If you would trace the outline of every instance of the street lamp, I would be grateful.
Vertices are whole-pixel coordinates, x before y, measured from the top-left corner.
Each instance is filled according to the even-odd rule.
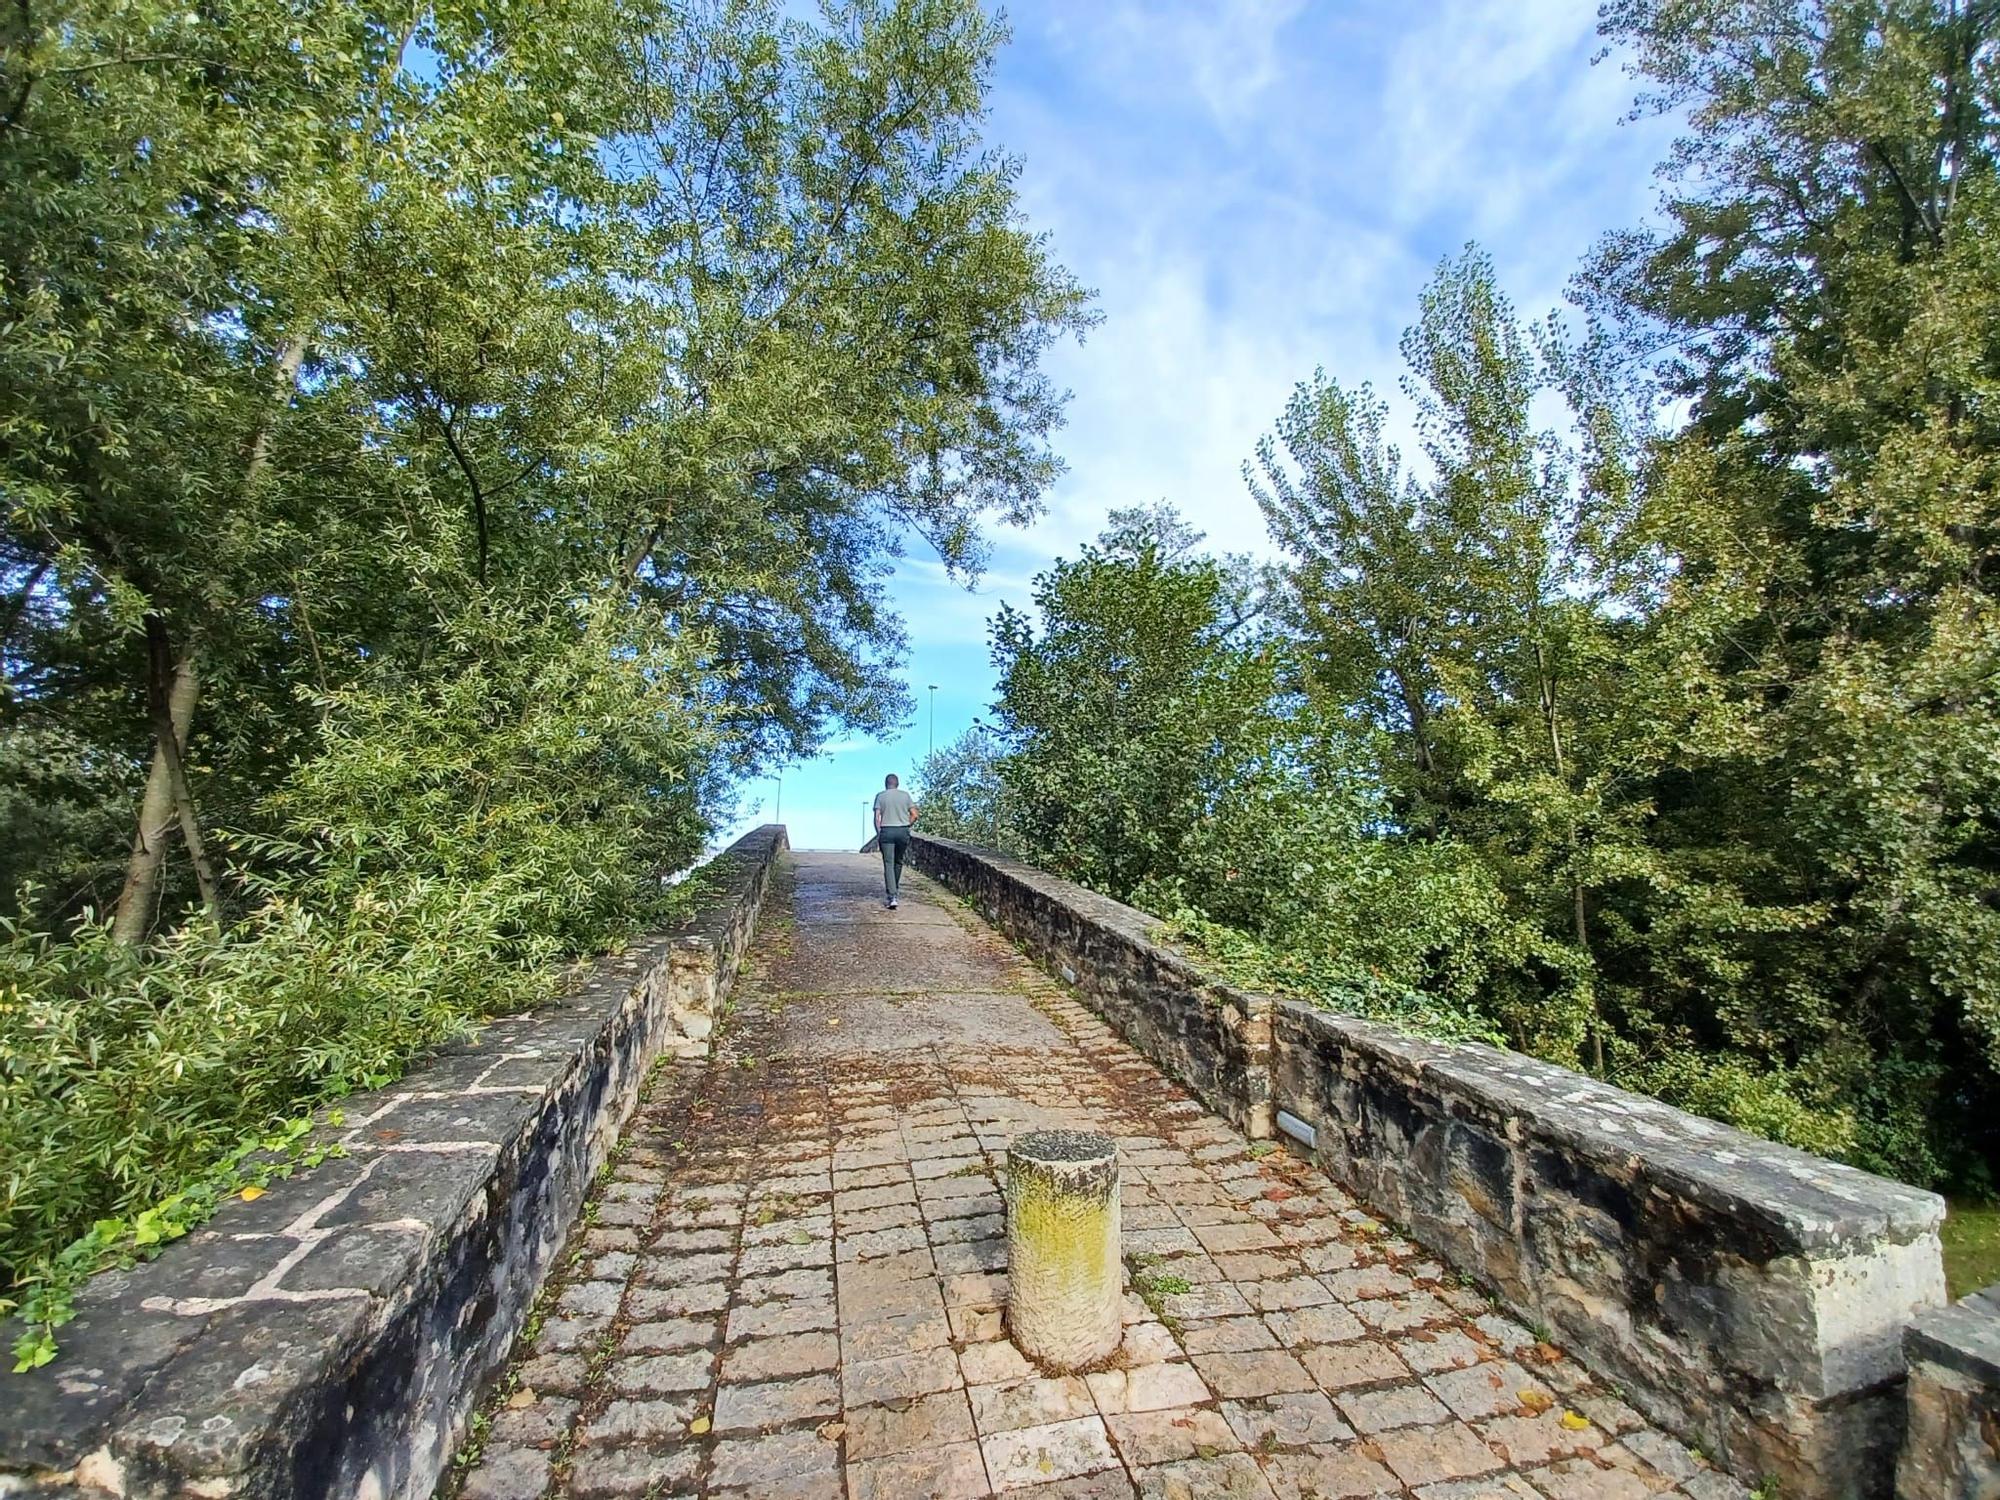
[[[934,755],[935,749],[935,694],[938,688],[938,684],[929,684],[930,701],[930,720],[929,753]]]

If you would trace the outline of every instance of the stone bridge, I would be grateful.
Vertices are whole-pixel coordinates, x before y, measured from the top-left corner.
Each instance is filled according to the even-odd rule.
[[[1258,1146],[1208,1112],[933,883],[912,881],[899,911],[881,910],[879,864],[864,855],[799,855],[784,874],[713,1061],[676,1074],[642,1107],[535,1335],[520,1351],[463,1500],[688,1493],[900,1500],[914,1496],[1323,1496],[1743,1496],[1745,1490],[1645,1423],[1625,1403],[1288,1152]],[[1122,1149],[1124,1244],[1136,1272],[1124,1347],[1111,1369],[1044,1379],[1007,1343],[1000,1178],[1010,1137],[1052,1125],[1111,1133]]]
[[[1904,1325],[1939,1301],[1934,1200],[1486,1049],[1433,1048],[1218,988],[1150,941],[1143,916],[980,851],[924,839],[900,910],[884,911],[871,856],[784,853],[781,829],[740,844],[715,912],[604,969],[561,1014],[508,1022],[349,1113],[345,1157],[225,1214],[158,1262],[95,1286],[56,1366],[0,1389],[0,1493],[537,1497],[1217,1497],[1580,1500],[1746,1497],[1767,1472],[1793,1497],[1889,1494],[1905,1412]],[[1053,1377],[1030,1366],[1007,1340],[1003,1191],[1008,1140],[1047,1126],[1104,1132],[1120,1149],[1128,1281],[1123,1346],[1101,1370]],[[1979,1494],[1980,1325],[1927,1351],[1946,1389],[1915,1420],[1936,1452],[1905,1468],[1906,1496]]]

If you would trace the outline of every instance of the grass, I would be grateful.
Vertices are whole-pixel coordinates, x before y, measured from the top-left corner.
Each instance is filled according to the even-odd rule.
[[[1955,1299],[2000,1282],[2000,1202],[1951,1198],[1942,1232],[1945,1268],[1950,1297]]]

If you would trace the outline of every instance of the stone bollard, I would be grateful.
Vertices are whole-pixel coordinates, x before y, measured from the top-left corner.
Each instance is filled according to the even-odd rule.
[[[1050,1372],[1076,1372],[1109,1357],[1120,1345],[1122,1330],[1122,1285],[1119,1177],[1114,1143],[1106,1136],[1066,1130],[1036,1131],[1020,1137],[1009,1147],[1006,1196],[1008,1228],[1008,1328],[1014,1343],[1025,1356]]]

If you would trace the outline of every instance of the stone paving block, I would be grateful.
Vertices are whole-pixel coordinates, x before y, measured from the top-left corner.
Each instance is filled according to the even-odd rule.
[[[620,1358],[611,1361],[605,1369],[605,1380],[609,1388],[627,1396],[705,1390],[710,1383],[715,1361],[711,1352],[706,1349]]]
[[[611,1445],[582,1448],[572,1457],[561,1493],[577,1500],[612,1500],[616,1497],[646,1496],[676,1489],[695,1480],[704,1456],[700,1445],[692,1444],[661,1449],[638,1445]]]
[[[1275,1448],[1339,1442],[1354,1438],[1353,1429],[1338,1415],[1330,1399],[1323,1392],[1286,1392],[1254,1402],[1230,1401],[1222,1403],[1221,1412],[1245,1447],[1262,1453]]]
[[[829,1270],[817,1268],[799,1268],[768,1275],[743,1276],[735,1284],[734,1301],[745,1303],[763,1302],[778,1299],[825,1299],[834,1296],[834,1278]]]
[[[836,1368],[840,1362],[840,1345],[838,1337],[830,1331],[814,1331],[753,1338],[726,1347],[722,1355],[721,1378],[729,1383],[767,1380]]]
[[[1145,1468],[1136,1472],[1141,1500],[1273,1500],[1273,1492],[1256,1461],[1245,1453],[1231,1453]]]
[[[585,1389],[590,1363],[583,1355],[573,1352],[532,1357],[516,1365],[514,1373],[518,1387],[540,1392],[574,1395]]]
[[[754,1485],[708,1490],[709,1500],[845,1500],[846,1490],[843,1475],[836,1472],[793,1476],[773,1481],[761,1481]]]
[[[1606,1445],[1611,1436],[1593,1424],[1579,1430],[1563,1425],[1564,1409],[1558,1405],[1538,1415],[1514,1415],[1491,1418],[1473,1424],[1483,1440],[1508,1462],[1524,1467],[1582,1455]],[[1695,1472],[1691,1462],[1689,1472]]]
[[[975,1424],[981,1436],[1022,1428],[1033,1427],[1094,1414],[1097,1410],[1089,1387],[1081,1376],[1046,1377],[1032,1376],[999,1385],[974,1386],[968,1391]]]
[[[1229,1353],[1278,1348],[1280,1341],[1264,1319],[1247,1315],[1183,1323],[1180,1341],[1190,1354]]]
[[[1161,1299],[1165,1312],[1177,1320],[1186,1321],[1194,1319],[1249,1315],[1254,1311],[1239,1289],[1223,1283],[1208,1285],[1195,1285],[1187,1292],[1168,1295]]]
[[[1558,1462],[1530,1472],[1527,1478],[1549,1500],[1641,1500],[1673,1490],[1673,1481],[1643,1466],[1621,1449],[1605,1449],[1594,1455]]]
[[[573,1284],[564,1289],[556,1300],[556,1311],[564,1316],[610,1319],[619,1312],[625,1289],[624,1281],[587,1281]]]
[[[831,1372],[787,1380],[745,1384],[721,1384],[716,1394],[713,1415],[713,1430],[719,1433],[780,1426],[805,1420],[831,1418],[839,1413],[841,1406],[839,1381]]]
[[[729,1344],[739,1344],[751,1338],[775,1338],[781,1334],[804,1334],[836,1326],[840,1320],[832,1298],[779,1298],[773,1302],[740,1302],[731,1308],[724,1328]]]
[[[961,1243],[947,1243],[934,1246],[932,1254],[938,1274],[942,1276],[1003,1272],[1006,1265],[1006,1245],[1003,1238],[987,1238]]]
[[[1458,1327],[1418,1331],[1397,1340],[1394,1346],[1405,1363],[1419,1374],[1432,1374],[1474,1365],[1486,1357],[1487,1347]]]
[[[832,1264],[834,1244],[831,1240],[814,1240],[797,1230],[798,1242],[745,1247],[739,1254],[735,1270],[737,1275],[754,1276],[807,1267],[824,1266]]]
[[[1221,1413],[1213,1408],[1192,1406],[1113,1415],[1105,1418],[1115,1446],[1126,1464],[1134,1469],[1240,1449],[1242,1442]]]
[[[1084,1378],[1099,1412],[1106,1416],[1197,1404],[1210,1399],[1209,1391],[1193,1367],[1185,1363],[1153,1363],[1129,1369],[1110,1369],[1089,1374]]]
[[[964,1382],[969,1386],[1005,1383],[1033,1377],[1035,1370],[1010,1341],[1001,1340],[966,1344],[959,1352],[959,1360]]]
[[[1386,1333],[1401,1333],[1430,1324],[1456,1320],[1456,1314],[1431,1292],[1420,1290],[1387,1298],[1365,1299],[1352,1304],[1355,1314],[1373,1329]]]
[[[720,1313],[728,1306],[730,1289],[723,1282],[696,1286],[679,1286],[668,1288],[632,1288],[627,1301],[626,1310],[628,1315],[638,1321],[659,1321],[686,1317],[706,1313]]]
[[[1367,1390],[1346,1390],[1335,1395],[1334,1399],[1343,1416],[1362,1434],[1375,1434],[1395,1428],[1444,1422],[1450,1415],[1448,1409],[1424,1386],[1413,1382]]]
[[[1542,1500],[1540,1493],[1521,1476],[1514,1474],[1495,1474],[1473,1479],[1449,1481],[1421,1486],[1415,1492],[1419,1500]]]
[[[1426,1376],[1423,1383],[1460,1417],[1467,1420],[1510,1413],[1531,1405],[1554,1400],[1546,1386],[1513,1361],[1492,1361]]]
[[[620,1343],[621,1350],[631,1353],[661,1353],[714,1344],[723,1326],[718,1318],[697,1318],[672,1319],[636,1324],[627,1329]]]
[[[1264,1461],[1265,1476],[1278,1500],[1373,1500],[1377,1497],[1401,1497],[1406,1493],[1399,1478],[1382,1464],[1352,1444],[1315,1445],[1301,1451],[1273,1454]]]
[[[511,1449],[502,1451],[489,1451],[466,1477],[459,1493],[461,1500],[538,1500],[548,1487],[551,1467],[550,1454],[534,1449]]]
[[[842,1360],[874,1360],[915,1353],[951,1342],[949,1324],[940,1307],[921,1312],[852,1323],[840,1331],[840,1351]]]
[[[863,1236],[885,1235],[893,1231],[922,1230],[924,1218],[912,1204],[858,1212],[842,1216],[839,1221],[841,1245],[853,1241],[860,1243]],[[905,1237],[897,1244],[907,1245],[909,1240]],[[892,1249],[885,1253],[899,1253]]]
[[[1129,1325],[1125,1330],[1123,1342],[1115,1357],[1120,1368],[1132,1368],[1146,1364],[1166,1362],[1180,1358],[1184,1352],[1169,1329],[1159,1321],[1147,1320]]]
[[[1334,1303],[1334,1297],[1320,1282],[1307,1275],[1275,1280],[1243,1282],[1239,1287],[1245,1298],[1256,1311],[1267,1313]]]
[[[1133,1500],[1137,1493],[1136,1487],[1124,1470],[1113,1468],[1007,1492],[1011,1500]]]
[[[579,1402],[572,1398],[548,1395],[539,1395],[524,1387],[514,1399],[529,1398],[525,1406],[516,1406],[510,1402],[494,1416],[488,1430],[490,1441],[500,1447],[547,1447],[566,1435],[579,1409]]]
[[[1265,1251],[1219,1254],[1212,1258],[1223,1279],[1238,1283],[1254,1281],[1278,1280],[1301,1275],[1302,1271],[1300,1264],[1288,1256]],[[1314,1301],[1331,1301],[1331,1295],[1327,1294]]]
[[[905,1401],[850,1409],[845,1416],[845,1453],[851,1463],[975,1440],[976,1435],[968,1398],[963,1390],[953,1389]]]
[[[696,1397],[686,1396],[673,1399],[619,1399],[611,1401],[594,1417],[585,1421],[579,1430],[579,1442],[585,1445],[606,1444],[627,1444],[637,1441],[669,1441],[681,1439],[703,1403]]]
[[[1093,1416],[999,1432],[980,1439],[988,1476],[996,1491],[1014,1490],[1120,1466],[1103,1421]]]
[[[1504,1467],[1501,1458],[1463,1423],[1447,1422],[1436,1425],[1400,1427],[1377,1434],[1373,1441],[1387,1466],[1405,1482],[1413,1485],[1485,1474]]]
[[[1299,1361],[1283,1351],[1272,1350],[1237,1353],[1222,1353],[1192,1356],[1193,1362],[1203,1378],[1218,1397],[1238,1399],[1267,1396],[1289,1391],[1302,1391],[1313,1389],[1313,1380]]]
[[[1293,1347],[1342,1342],[1362,1336],[1367,1330],[1348,1308],[1329,1298],[1319,1305],[1274,1309],[1263,1314],[1263,1320],[1284,1346]]]
[[[1392,1348],[1378,1342],[1356,1341],[1301,1350],[1299,1357],[1322,1389],[1336,1391],[1393,1380],[1407,1379],[1411,1372]]]
[[[802,1476],[836,1473],[839,1467],[839,1445],[822,1437],[811,1428],[753,1437],[725,1438],[714,1444],[709,1482],[716,1487],[741,1486],[763,1494],[776,1482]]]
[[[847,1471],[848,1500],[914,1500],[914,1496],[934,1497],[938,1500],[970,1500],[990,1494],[985,1463],[978,1443],[960,1440],[922,1451],[905,1452],[849,1464]]]
[[[994,1341],[1004,1338],[1004,1318],[1000,1309],[991,1307],[947,1307],[947,1314],[954,1340],[962,1344]]]
[[[845,1362],[840,1369],[844,1402],[849,1408],[901,1399],[909,1399],[958,1387],[961,1381],[955,1353],[948,1345],[882,1360]]]

